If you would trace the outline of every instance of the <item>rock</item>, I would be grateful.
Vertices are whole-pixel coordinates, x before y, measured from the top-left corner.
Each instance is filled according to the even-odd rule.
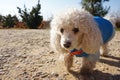
[[[54,54],[54,51],[49,51],[50,54]]]
[[[10,54],[5,54],[4,57],[10,57]]]
[[[35,76],[33,77],[38,77],[41,76],[39,77],[44,78],[50,75],[46,72],[42,73],[44,72],[37,72]]]
[[[54,72],[52,72],[51,75],[53,77],[58,77],[60,75],[58,73]]]
[[[41,74],[41,78],[44,78],[50,75],[46,72]]]

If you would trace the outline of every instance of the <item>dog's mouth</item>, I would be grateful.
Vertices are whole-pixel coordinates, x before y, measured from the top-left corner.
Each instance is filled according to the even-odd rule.
[[[67,45],[63,45],[63,48],[67,50],[69,52],[74,49],[78,49],[78,50],[82,47],[77,46],[70,44],[72,45],[68,44]]]
[[[63,48],[69,52],[69,51],[73,49],[73,47],[68,45],[64,45],[63,43],[62,48]]]

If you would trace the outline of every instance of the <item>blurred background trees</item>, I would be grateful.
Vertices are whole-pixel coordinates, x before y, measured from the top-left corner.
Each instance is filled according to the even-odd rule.
[[[32,29],[39,29],[37,28],[42,29],[48,28],[50,27],[50,23],[53,17],[53,16],[49,18],[47,19],[49,20],[43,21],[43,16],[42,16],[40,11],[41,9],[41,7],[40,0],[38,0],[38,3],[34,6],[36,7],[32,7],[31,11],[30,9],[28,9],[25,5],[23,9],[19,8],[21,7],[17,7],[19,15],[22,18],[20,19],[19,20],[18,16],[14,15],[13,16],[10,14],[4,16],[0,14],[0,26],[1,30],[3,28],[20,28],[27,29],[25,28],[29,29],[27,28]],[[110,10],[110,6],[107,6],[107,7],[103,5],[105,2],[109,2],[111,0],[81,0],[81,4],[83,9],[87,10],[89,12],[94,16],[99,16],[103,17],[105,16],[106,18],[106,15],[109,11]],[[117,28],[120,28],[120,11],[114,11],[116,12],[112,12],[112,14],[109,13],[108,15],[113,19]]]
[[[24,10],[20,9],[22,8],[17,7],[18,11],[19,14],[22,19],[23,22],[31,29],[38,29],[38,28],[41,23],[43,19],[43,16],[39,15],[41,14],[40,10],[41,8],[40,1],[38,0],[38,3],[35,8],[34,6],[30,12],[28,12],[28,11],[26,7],[27,6],[24,6]]]
[[[2,24],[3,28],[13,28],[15,24],[15,22],[18,22],[19,20],[16,15],[12,16],[13,15],[9,14],[5,16],[2,16],[1,14],[0,18],[1,26]]]
[[[120,29],[120,10],[115,13],[113,13],[113,17],[114,16],[116,21],[115,22],[116,27]]]
[[[19,15],[22,19],[22,21],[20,21],[16,15],[12,16],[13,15],[9,14],[5,16],[2,16],[0,13],[0,28],[27,28],[34,29],[38,29],[43,20],[43,16],[39,15],[41,14],[40,10],[41,10],[40,0],[38,0],[38,2],[34,8],[33,6],[31,11],[28,11],[28,10],[25,5],[23,11],[21,8],[17,7]]]
[[[110,5],[109,7],[105,7],[104,8],[103,3],[110,0],[82,0],[81,2],[82,8],[90,12],[92,15],[97,16],[101,16],[101,17],[105,16],[108,12],[110,8]]]

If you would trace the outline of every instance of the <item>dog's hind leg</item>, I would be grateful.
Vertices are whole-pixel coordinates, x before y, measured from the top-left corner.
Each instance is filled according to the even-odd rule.
[[[69,54],[68,54],[64,57],[65,65],[68,71],[70,71],[71,66],[72,68],[73,60],[73,56]]]
[[[113,32],[111,36],[108,40],[108,41],[103,44],[100,49],[100,52],[102,56],[107,56],[108,52],[108,46],[109,40],[110,42],[115,35],[115,29],[113,29]]]
[[[100,49],[100,54],[103,56],[107,56],[108,52],[108,43],[106,43],[102,45]]]

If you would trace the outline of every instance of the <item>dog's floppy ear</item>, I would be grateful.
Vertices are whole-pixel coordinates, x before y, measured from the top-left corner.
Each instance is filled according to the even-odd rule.
[[[67,51],[65,50],[61,47],[60,42],[61,38],[59,34],[57,34],[57,32],[52,29],[51,28],[50,37],[50,41],[51,47],[54,51],[58,53],[59,52],[63,53]]]
[[[86,52],[90,54],[95,53],[100,49],[100,45],[102,44],[102,40],[101,33],[98,27],[97,26],[96,21],[95,23],[94,19],[91,19],[87,21],[87,26],[85,23],[85,29],[84,27],[85,33],[83,33],[82,47],[82,49]]]
[[[55,23],[57,23],[55,19],[53,22],[52,20],[50,27],[51,27],[50,36],[50,46],[54,51],[58,53],[58,52],[65,53],[66,51],[66,50],[62,48],[60,43],[61,37],[59,33],[58,32],[58,25]]]

